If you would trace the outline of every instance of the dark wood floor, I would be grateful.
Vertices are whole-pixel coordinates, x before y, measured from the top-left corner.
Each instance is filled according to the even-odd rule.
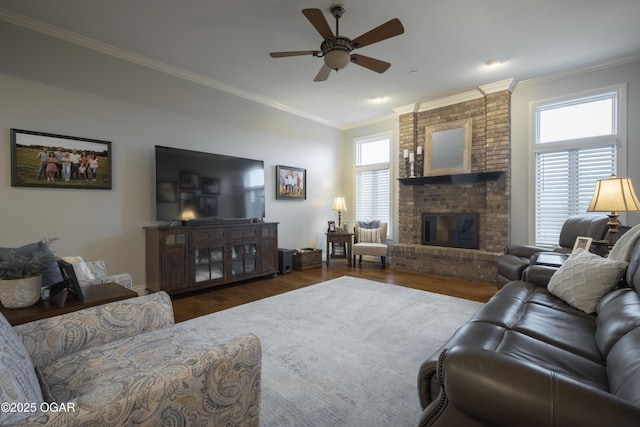
[[[303,271],[294,271],[290,274],[280,275],[274,278],[266,278],[218,287],[207,290],[172,296],[175,319],[178,322],[215,312],[268,297],[347,275],[382,282],[483,302],[487,301],[497,290],[494,284],[474,282],[398,271],[389,268],[382,270],[379,263],[363,262],[362,267],[352,268],[346,265],[346,261],[333,260],[329,267],[316,268]]]

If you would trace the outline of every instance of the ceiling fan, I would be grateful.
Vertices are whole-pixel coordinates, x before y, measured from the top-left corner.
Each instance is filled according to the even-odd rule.
[[[373,58],[358,54],[351,54],[352,50],[359,48],[399,35],[403,33],[404,29],[397,17],[352,40],[339,34],[339,20],[345,12],[345,7],[341,4],[335,4],[330,7],[331,14],[336,18],[336,31],[334,35],[321,9],[303,9],[302,12],[324,39],[319,50],[278,52],[271,52],[270,57],[275,58],[310,55],[324,58],[324,64],[313,81],[326,81],[332,69],[336,71],[344,68],[351,62],[376,72],[383,73],[390,67],[390,63]]]

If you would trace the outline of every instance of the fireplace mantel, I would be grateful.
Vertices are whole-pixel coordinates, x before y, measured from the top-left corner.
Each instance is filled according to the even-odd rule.
[[[491,181],[499,179],[504,173],[504,171],[493,171],[489,172],[482,172],[462,174],[443,175],[435,176],[423,176],[412,178],[399,178],[400,182],[405,185],[422,185],[429,184],[452,183],[469,183]]]

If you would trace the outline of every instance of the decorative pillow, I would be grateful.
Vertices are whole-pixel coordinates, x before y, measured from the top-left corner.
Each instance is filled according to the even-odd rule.
[[[38,380],[31,360],[19,337],[4,317],[0,313],[0,402],[5,403],[30,404],[35,404],[38,412],[43,398]],[[17,424],[34,413],[26,411],[18,411],[14,412],[3,409],[0,413],[0,425],[10,425]]]
[[[63,279],[62,275],[56,262],[54,261],[42,274],[42,286],[47,287],[58,283],[62,281]],[[40,242],[36,242],[16,248],[0,248],[0,258],[3,253],[15,250],[19,253],[26,254],[32,253],[36,250],[40,250]],[[47,246],[46,251],[51,252],[51,251]]]
[[[602,297],[616,286],[624,273],[628,263],[624,261],[612,260],[604,258],[578,248],[553,275],[550,280],[547,287],[550,293],[560,298],[569,304],[589,314],[594,313],[597,304]]]
[[[380,232],[380,228],[372,229],[365,229],[359,228],[358,243],[381,243]]]
[[[362,229],[373,229],[380,228],[380,221],[378,220],[374,220],[370,221],[358,221],[359,227]]]
[[[79,282],[83,282],[90,281],[95,279],[95,277],[86,264],[82,258],[78,256],[74,257],[62,257],[63,260],[73,265],[75,274]]]

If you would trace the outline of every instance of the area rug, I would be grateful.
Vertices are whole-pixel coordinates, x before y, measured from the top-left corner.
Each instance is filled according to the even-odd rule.
[[[360,426],[400,427],[417,425],[421,413],[417,390],[417,375],[420,364],[441,346],[481,305],[482,303],[346,276],[180,323],[179,327],[194,330],[213,341],[247,333],[254,333],[260,338],[263,351],[261,407],[260,411],[261,427],[309,427]]]

